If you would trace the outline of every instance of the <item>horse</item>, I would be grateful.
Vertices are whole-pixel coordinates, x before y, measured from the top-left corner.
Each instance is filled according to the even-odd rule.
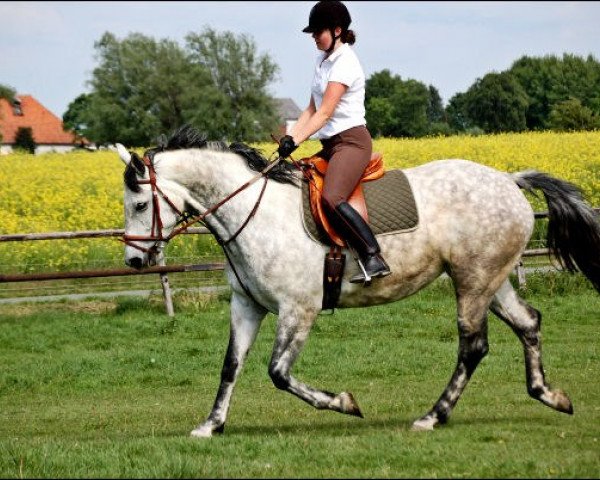
[[[168,138],[163,135],[159,147],[148,150],[142,159],[118,143],[119,157],[127,164],[124,172],[125,264],[138,269],[154,264],[171,238],[199,218],[216,238],[226,254],[226,274],[231,288],[230,311],[230,336],[214,405],[205,420],[190,432],[193,437],[209,437],[224,430],[234,386],[263,319],[269,311],[277,315],[276,337],[267,371],[275,387],[295,395],[313,407],[363,417],[351,392],[334,393],[313,388],[290,373],[322,308],[324,255],[330,247],[310,237],[303,226],[301,192],[302,174],[290,161],[269,161],[260,151],[240,143],[210,142],[196,130],[184,126]],[[506,173],[465,159],[441,159],[403,170],[412,188],[419,215],[419,228],[403,233],[377,236],[392,273],[367,286],[347,281],[360,271],[354,261],[345,268],[338,308],[356,308],[397,301],[419,291],[446,272],[455,290],[459,349],[455,370],[442,394],[430,410],[412,423],[412,430],[431,430],[446,422],[480,361],[488,353],[487,324],[489,310],[508,325],[523,345],[528,395],[557,411],[572,414],[574,409],[567,394],[547,384],[541,359],[541,313],[522,299],[508,279],[532,235],[535,213],[522,190],[543,192],[549,211],[547,245],[566,270],[581,271],[600,293],[600,225],[594,212],[576,185],[535,170]]]

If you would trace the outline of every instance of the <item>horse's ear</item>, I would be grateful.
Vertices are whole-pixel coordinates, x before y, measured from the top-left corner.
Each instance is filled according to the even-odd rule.
[[[144,175],[145,171],[145,167],[144,163],[140,157],[138,156],[136,152],[132,152],[131,155],[131,164],[135,169],[139,175]]]
[[[122,144],[118,143],[116,145],[119,156],[123,162],[127,165],[128,165],[131,160],[131,154]]]

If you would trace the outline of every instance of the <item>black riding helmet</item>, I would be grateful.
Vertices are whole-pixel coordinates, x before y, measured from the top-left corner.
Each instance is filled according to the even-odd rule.
[[[331,0],[323,0],[314,5],[311,10],[309,16],[309,25],[301,31],[308,33],[320,32],[325,29],[329,29],[332,35],[333,41],[332,45],[328,51],[332,50],[337,38],[334,33],[336,27],[341,27],[343,32],[348,30],[351,21],[351,17],[346,7],[341,1]]]

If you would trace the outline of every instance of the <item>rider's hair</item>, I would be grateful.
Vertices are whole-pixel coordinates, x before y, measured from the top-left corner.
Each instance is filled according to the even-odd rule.
[[[356,36],[354,31],[350,29],[343,31],[341,35],[341,41],[350,45],[354,44],[356,40]]]

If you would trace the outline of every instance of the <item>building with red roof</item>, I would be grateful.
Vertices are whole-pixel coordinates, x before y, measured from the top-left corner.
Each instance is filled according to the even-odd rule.
[[[0,97],[0,154],[6,154],[12,152],[17,132],[20,127],[31,127],[32,135],[36,145],[35,153],[56,152],[64,152],[69,151],[78,146],[84,146],[89,144],[88,140],[76,136],[73,132],[65,131],[61,120],[30,95],[18,95],[11,101]]]

